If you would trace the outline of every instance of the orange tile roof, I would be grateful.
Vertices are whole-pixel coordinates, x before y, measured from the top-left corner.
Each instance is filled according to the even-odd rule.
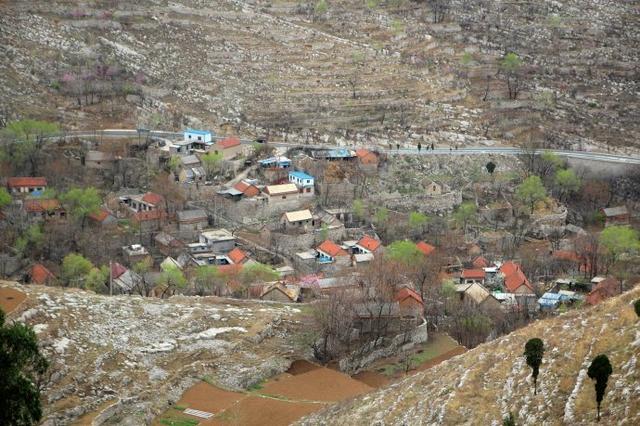
[[[435,247],[423,241],[421,241],[416,244],[417,249],[421,251],[425,256],[427,256],[432,253],[435,249]]]
[[[142,198],[143,201],[150,204],[155,205],[157,205],[163,201],[163,197],[161,195],[151,192],[147,192]]]
[[[240,249],[236,247],[231,251],[230,251],[227,255],[231,261],[235,264],[239,264],[243,262],[243,261],[247,259],[247,256],[245,252]]]
[[[42,187],[47,186],[47,182],[46,178],[42,177],[10,177],[7,181],[7,185],[12,188],[29,187]]]
[[[356,243],[367,250],[372,251],[372,252],[376,250],[381,246],[381,242],[367,235],[365,235]]]
[[[519,265],[511,261],[507,261],[502,264],[499,269],[501,273],[502,273],[506,276],[508,276],[512,274],[517,270],[520,268]]]
[[[240,145],[241,143],[240,139],[236,137],[228,137],[217,143],[222,149],[226,149],[234,147]]]
[[[48,211],[61,210],[62,208],[61,203],[56,199],[29,199],[24,201],[24,207],[25,211],[35,213]]]
[[[406,299],[408,298],[412,298],[419,302],[421,304],[423,304],[423,300],[421,296],[414,290],[407,287],[403,287],[402,289],[398,291],[395,297],[395,301],[401,302]]]
[[[484,279],[485,277],[485,271],[481,269],[464,269],[462,272],[462,278],[467,279]]]
[[[257,195],[261,192],[260,191],[255,185],[249,184],[243,181],[240,181],[234,185],[234,189],[235,189],[241,192],[247,197],[252,197]]]
[[[586,296],[585,301],[591,305],[595,305],[599,303],[603,300],[621,293],[620,283],[614,278],[610,277],[598,283],[592,291]]]
[[[113,279],[115,279],[119,277],[126,272],[127,272],[127,268],[117,262],[116,262],[111,265],[111,275]]]
[[[369,164],[376,163],[378,160],[377,156],[372,152],[366,149],[358,149],[355,151],[356,155],[362,163]]]
[[[534,293],[534,290],[530,284],[528,280],[524,274],[519,268],[511,274],[506,276],[504,284],[508,292],[514,293],[519,288],[524,285],[529,289],[531,293]]]
[[[47,283],[47,281],[51,279],[55,279],[55,275],[49,271],[46,267],[38,263],[32,266],[31,273],[31,279],[34,283],[43,285]]]
[[[97,212],[89,214],[89,218],[95,221],[100,222],[104,221],[110,214],[106,209],[102,208]]]
[[[325,240],[324,242],[319,245],[317,249],[327,254],[332,257],[344,256],[348,256],[348,253],[338,245],[329,240]]]

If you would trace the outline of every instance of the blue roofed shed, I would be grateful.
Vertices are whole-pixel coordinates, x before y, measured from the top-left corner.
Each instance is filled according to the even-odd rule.
[[[261,167],[268,168],[276,168],[285,169],[291,167],[291,161],[289,158],[282,156],[276,156],[270,157],[259,161]]]
[[[299,187],[305,188],[314,186],[314,177],[306,173],[299,171],[290,171],[288,181],[295,184]]]
[[[190,142],[197,142],[212,143],[213,136],[211,131],[203,130],[189,129],[184,130],[184,140]]]
[[[542,310],[552,310],[557,308],[561,303],[567,302],[571,299],[567,295],[558,293],[552,293],[548,292],[543,294],[543,295],[538,301],[539,305]]]

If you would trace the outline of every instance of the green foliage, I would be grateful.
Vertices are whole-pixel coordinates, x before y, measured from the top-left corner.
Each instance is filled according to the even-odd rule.
[[[373,9],[377,8],[379,4],[379,0],[366,0],[366,4],[367,8],[372,9]]]
[[[277,280],[279,278],[279,274],[275,270],[269,266],[259,263],[252,263],[252,264],[245,266],[242,270],[240,274],[240,279],[242,283],[246,285],[257,282],[269,282]]]
[[[133,271],[140,275],[144,274],[150,271],[153,265],[153,261],[150,257],[146,257],[133,265]]]
[[[514,73],[518,71],[522,66],[522,62],[518,55],[512,52],[510,52],[504,56],[500,62],[500,68],[507,73]]]
[[[561,194],[568,194],[577,192],[581,186],[581,181],[579,177],[570,169],[562,169],[557,171],[555,177],[554,182]]]
[[[628,226],[609,226],[604,229],[600,235],[600,242],[602,245],[608,252],[614,263],[623,255],[637,251],[640,249],[640,242],[637,231],[636,231]]]
[[[411,212],[408,219],[408,223],[411,229],[416,230],[421,230],[429,222],[429,218],[426,214],[419,212]]]
[[[526,358],[527,365],[532,369],[532,376],[534,383],[534,396],[537,392],[537,379],[539,372],[539,368],[542,362],[544,351],[544,345],[542,340],[538,338],[532,338],[525,344],[525,348],[524,355]]]
[[[394,19],[391,23],[391,27],[393,34],[397,36],[403,33],[404,29],[404,25],[401,20],[397,19]]]
[[[530,176],[523,181],[516,189],[516,198],[522,203],[530,206],[530,211],[533,213],[536,203],[548,197],[546,191],[539,176]]]
[[[28,227],[19,238],[15,241],[15,248],[19,253],[23,254],[26,252],[39,248],[42,244],[44,237],[41,226],[36,224],[35,224]]]
[[[474,220],[477,210],[476,205],[472,202],[466,202],[461,204],[453,215],[455,222],[464,229],[466,229],[467,225]]]
[[[365,207],[364,202],[360,199],[355,199],[353,202],[352,207],[353,215],[359,220],[363,220],[365,215]]]
[[[474,59],[472,54],[469,52],[465,52],[462,56],[460,61],[462,65],[467,66],[473,63]]]
[[[508,416],[504,417],[503,420],[503,426],[516,426],[516,421],[515,417],[513,413],[509,412]]]
[[[415,243],[407,240],[400,241],[396,241],[390,244],[385,251],[385,256],[393,260],[408,266],[413,266],[418,264],[424,260],[424,255],[417,247]]]
[[[90,214],[98,212],[101,206],[102,200],[96,188],[92,187],[88,187],[86,188],[75,188],[70,190],[61,196],[61,200],[65,205],[72,216],[81,221],[83,228],[87,218]]]
[[[175,156],[171,156],[167,164],[168,164],[169,170],[174,173],[175,173],[180,169],[181,165],[181,160],[179,156],[173,155]]]
[[[542,153],[540,157],[542,161],[548,164],[555,169],[563,167],[564,163],[564,161],[556,154],[552,152],[547,150]]]
[[[100,293],[105,293],[109,290],[108,285],[110,272],[108,266],[103,266],[99,268],[92,268],[89,272],[85,277],[84,282],[84,288],[93,291]]]
[[[32,328],[21,323],[5,324],[5,313],[0,308],[0,425],[33,425],[38,423],[42,416],[42,411],[38,383],[48,368],[48,362],[40,352],[36,335]]]
[[[491,161],[489,161],[485,166],[486,169],[488,173],[492,175],[494,172],[496,168],[496,164]]]
[[[59,131],[59,128],[57,124],[44,121],[28,119],[23,119],[25,120],[13,121],[8,123],[4,131],[8,136],[23,142],[33,141],[38,137],[42,137]]]
[[[163,285],[172,290],[185,288],[187,284],[187,280],[181,270],[174,266],[169,266],[161,273],[158,279],[158,284]]]
[[[588,369],[587,374],[589,378],[596,381],[595,385],[597,406],[597,417],[599,422],[600,416],[600,408],[606,389],[609,376],[612,374],[612,367],[607,355],[601,354],[594,358]]]
[[[489,333],[493,326],[493,321],[487,316],[483,314],[479,313],[474,313],[462,319],[462,324],[464,329],[468,332],[473,335],[481,335]]]
[[[195,283],[198,289],[204,292],[211,293],[213,289],[220,281],[220,274],[217,267],[210,265],[204,265],[197,267],[195,275]]]
[[[4,187],[0,187],[0,209],[1,209],[8,205],[12,202],[12,198],[8,191]]]
[[[328,5],[326,1],[327,0],[320,0],[315,4],[314,11],[316,15],[321,15],[325,14],[328,10]]]
[[[216,153],[214,152],[208,152],[200,157],[204,168],[207,174],[207,177],[210,178],[216,174],[219,171],[222,164],[223,156],[221,152]]]
[[[635,312],[638,317],[640,317],[640,299],[639,299],[635,301],[633,305],[634,307]]]
[[[35,157],[41,146],[38,139],[59,131],[57,124],[37,120],[25,119],[27,120],[13,121],[8,123],[2,134],[7,139],[11,141],[10,143],[0,147],[0,161],[9,161],[14,169],[24,172],[29,162],[33,166],[35,162]]]
[[[325,223],[323,223],[321,227],[320,234],[320,240],[322,240],[323,241],[328,239],[329,233],[328,225]]]
[[[71,253],[64,257],[62,265],[62,274],[68,284],[72,284],[76,286],[84,280],[94,267],[92,263],[82,255],[74,253]]]
[[[389,217],[389,213],[388,209],[384,207],[381,207],[376,210],[374,217],[374,222],[375,220],[376,224],[383,225],[387,222]]]

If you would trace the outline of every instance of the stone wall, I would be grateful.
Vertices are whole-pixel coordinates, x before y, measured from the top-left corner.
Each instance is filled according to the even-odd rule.
[[[440,195],[432,196],[424,194],[414,195],[409,195],[397,193],[391,194],[381,194],[378,199],[379,203],[387,208],[397,211],[419,211],[432,214],[443,213],[449,212],[462,203],[462,195],[461,191],[453,191]]]

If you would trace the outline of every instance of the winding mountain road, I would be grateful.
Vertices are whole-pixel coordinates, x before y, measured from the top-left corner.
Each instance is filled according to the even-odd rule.
[[[517,155],[524,154],[523,149],[516,147],[466,147],[452,150],[448,148],[423,149],[419,152],[416,148],[410,149],[405,148],[395,149],[378,149],[378,151],[389,154],[412,155],[486,155],[490,154],[503,155]],[[156,130],[148,130],[140,131],[133,129],[107,129],[103,130],[83,131],[74,131],[50,136],[51,139],[65,136],[107,138],[114,138],[148,136],[169,141],[182,137],[182,133]],[[640,165],[640,157],[627,155],[595,152],[551,149],[549,151],[563,157],[587,160],[599,162],[617,163],[631,165],[635,164]],[[323,149],[342,148],[324,145],[306,145],[278,142],[270,142],[269,145],[280,147],[302,147]],[[242,143],[248,144],[254,141],[241,138]]]

